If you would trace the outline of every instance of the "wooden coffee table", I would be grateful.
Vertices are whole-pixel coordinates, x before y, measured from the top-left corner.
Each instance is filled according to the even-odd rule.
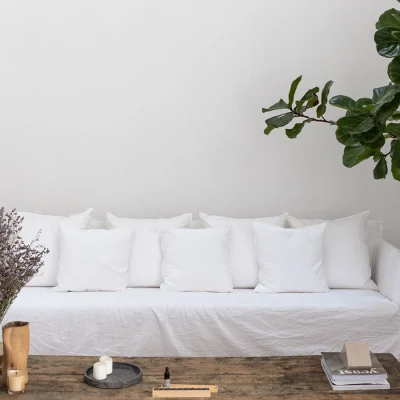
[[[391,354],[379,354],[378,358],[390,375],[391,390],[354,392],[333,392],[320,365],[320,356],[244,358],[114,358],[114,360],[134,363],[142,367],[144,375],[143,382],[133,387],[122,389],[96,389],[83,383],[83,371],[98,359],[93,357],[31,356],[29,360],[29,374],[30,381],[21,400],[35,399],[40,400],[88,400],[109,399],[120,400],[151,399],[152,388],[162,385],[165,367],[169,365],[171,372],[171,383],[214,384],[219,385],[219,394],[212,394],[212,398],[247,400],[265,399],[274,400],[282,399],[311,400],[327,400],[331,399],[344,400],[400,399],[400,364]],[[4,387],[0,392],[0,398],[8,398]]]

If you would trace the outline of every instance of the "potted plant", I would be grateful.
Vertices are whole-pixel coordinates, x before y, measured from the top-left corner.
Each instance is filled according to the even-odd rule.
[[[344,146],[343,164],[350,168],[369,158],[373,158],[376,164],[373,173],[375,179],[381,179],[386,178],[388,171],[388,160],[391,159],[391,171],[393,178],[400,181],[400,122],[400,110],[400,11],[393,8],[383,13],[376,24],[375,40],[377,51],[381,56],[393,59],[388,67],[388,75],[391,81],[388,85],[374,89],[372,97],[364,97],[356,100],[344,95],[338,95],[331,98],[328,104],[346,110],[345,116],[335,121],[325,118],[332,81],[326,83],[319,98],[320,89],[316,87],[309,90],[297,101],[295,101],[296,90],[302,78],[301,76],[294,80],[289,91],[288,102],[282,99],[271,107],[262,109],[262,113],[278,110],[285,110],[284,114],[280,114],[266,120],[267,126],[264,131],[267,136],[272,130],[286,126],[294,120],[300,121],[292,127],[286,129],[286,135],[291,139],[296,138],[308,123],[325,123],[336,127],[336,138]],[[316,116],[310,116],[309,110],[316,107]],[[386,150],[382,150],[389,140],[390,144]]]

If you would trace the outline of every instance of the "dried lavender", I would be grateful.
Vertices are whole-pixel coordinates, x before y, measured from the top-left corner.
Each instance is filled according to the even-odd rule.
[[[37,273],[44,263],[43,258],[50,251],[38,243],[40,230],[31,243],[25,244],[19,235],[22,229],[23,223],[23,218],[17,214],[16,210],[12,210],[7,213],[3,207],[0,210],[0,324],[9,308],[21,290]]]

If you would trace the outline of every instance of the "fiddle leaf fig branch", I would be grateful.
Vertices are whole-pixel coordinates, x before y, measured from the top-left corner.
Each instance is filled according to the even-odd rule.
[[[373,171],[374,179],[385,179],[389,170],[388,162],[390,157],[391,165],[391,172],[394,179],[400,181],[400,123],[395,122],[400,120],[400,11],[392,8],[381,15],[376,25],[375,41],[378,54],[384,57],[392,59],[388,67],[388,75],[391,82],[385,86],[374,89],[371,98],[364,97],[357,100],[345,95],[337,95],[329,99],[330,91],[334,81],[328,81],[324,86],[321,93],[319,87],[315,87],[306,91],[304,95],[296,101],[296,95],[302,76],[295,79],[292,83],[289,90],[288,101],[281,99],[271,107],[262,109],[262,113],[283,110],[284,112],[267,119],[264,133],[268,136],[273,130],[285,127],[286,135],[291,139],[296,138],[309,123],[325,123],[336,127],[336,139],[344,146],[343,163],[346,167],[351,168],[365,160],[372,158],[376,164]],[[345,115],[336,121],[325,118],[328,105],[345,110]],[[388,142],[391,148],[387,151],[382,150]],[[315,117],[309,114],[316,107]],[[291,127],[287,127],[292,121],[296,123]]]

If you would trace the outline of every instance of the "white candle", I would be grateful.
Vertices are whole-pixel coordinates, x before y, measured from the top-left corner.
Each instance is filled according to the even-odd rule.
[[[96,380],[103,380],[107,378],[107,366],[105,362],[96,362],[93,366],[93,378]]]
[[[8,388],[9,392],[23,392],[25,387],[25,382],[26,376],[24,371],[20,370],[8,370],[7,373],[7,380]]]
[[[113,370],[113,361],[111,357],[107,356],[101,356],[99,360],[101,362],[102,362],[106,363],[107,367],[107,375],[111,374]]]

